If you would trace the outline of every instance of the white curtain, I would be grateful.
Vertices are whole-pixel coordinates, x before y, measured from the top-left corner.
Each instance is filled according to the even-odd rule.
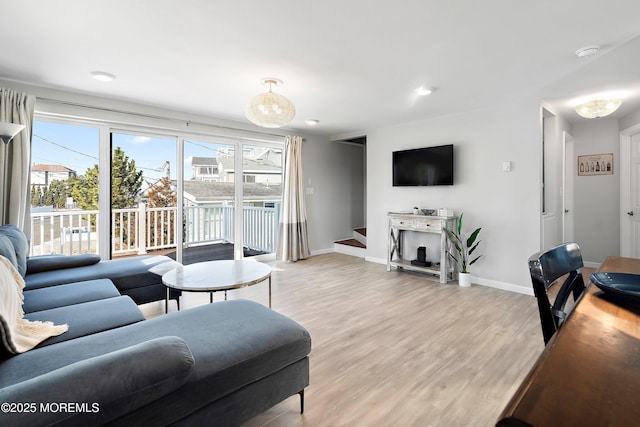
[[[2,172],[0,174],[0,224],[14,224],[24,231],[29,238],[30,230],[30,173],[31,151],[31,138],[34,112],[35,98],[36,97],[4,88],[0,88],[0,122],[7,122],[25,125],[25,129],[18,133],[9,144],[0,143],[0,164]]]
[[[287,136],[285,139],[283,195],[276,255],[277,259],[285,261],[295,261],[309,257],[310,253],[308,243],[307,221],[302,168],[302,138],[298,136]]]

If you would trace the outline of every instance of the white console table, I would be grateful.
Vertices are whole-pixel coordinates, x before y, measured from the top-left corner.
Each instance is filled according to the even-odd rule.
[[[395,213],[388,213],[388,238],[387,265],[387,271],[391,271],[392,267],[400,268],[438,275],[441,283],[447,283],[448,280],[453,280],[454,274],[454,269],[450,265],[447,254],[448,252],[448,239],[444,230],[445,228],[454,229],[457,221],[457,217],[447,217],[419,215]],[[410,259],[405,259],[403,252],[403,234],[407,232],[422,233],[435,233],[440,235],[440,262],[430,267],[425,267],[412,264]]]

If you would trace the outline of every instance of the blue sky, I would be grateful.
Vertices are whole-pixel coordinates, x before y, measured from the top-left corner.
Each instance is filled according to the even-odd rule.
[[[62,165],[74,170],[80,175],[98,163],[99,147],[99,129],[92,127],[36,121],[33,126],[32,151],[32,164]],[[166,172],[162,168],[166,161],[170,162],[171,179],[176,179],[176,140],[136,135],[113,134],[113,147],[120,146],[129,158],[135,160],[137,168],[143,171],[143,176],[151,181],[161,178]],[[185,144],[185,179],[191,179],[191,156],[216,157],[218,144],[195,142]]]

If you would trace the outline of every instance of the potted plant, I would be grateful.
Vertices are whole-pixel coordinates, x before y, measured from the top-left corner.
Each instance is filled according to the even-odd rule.
[[[448,254],[458,267],[458,277],[459,285],[465,287],[470,286],[471,275],[468,271],[468,267],[478,261],[482,255],[479,255],[472,259],[471,256],[478,247],[480,241],[475,242],[482,228],[475,229],[468,238],[464,239],[462,236],[463,214],[461,213],[455,230],[444,229],[451,243],[450,249]]]

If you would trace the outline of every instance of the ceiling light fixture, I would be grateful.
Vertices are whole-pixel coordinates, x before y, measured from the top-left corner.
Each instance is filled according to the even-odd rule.
[[[285,97],[272,91],[273,87],[282,85],[282,81],[275,78],[267,78],[262,80],[262,85],[268,85],[269,89],[268,92],[257,95],[250,99],[245,108],[245,115],[251,122],[259,126],[269,128],[277,128],[287,125],[295,116],[295,108],[291,101]]]
[[[318,124],[319,122],[319,120],[315,119],[308,119],[304,122],[308,125],[313,126]]]
[[[618,109],[622,101],[619,99],[593,99],[575,106],[575,111],[582,117],[591,119],[604,117],[610,115]]]
[[[116,76],[112,74],[106,72],[98,71],[95,71],[90,73],[93,77],[95,79],[102,82],[111,82],[111,81],[115,80]]]
[[[435,90],[432,88],[426,87],[421,87],[415,91],[420,96],[425,96],[430,94]]]
[[[0,138],[6,145],[21,131],[25,128],[25,125],[6,122],[0,122]]]
[[[586,58],[594,56],[598,53],[600,46],[596,45],[592,45],[590,46],[586,46],[579,49],[574,53],[580,58]]]

